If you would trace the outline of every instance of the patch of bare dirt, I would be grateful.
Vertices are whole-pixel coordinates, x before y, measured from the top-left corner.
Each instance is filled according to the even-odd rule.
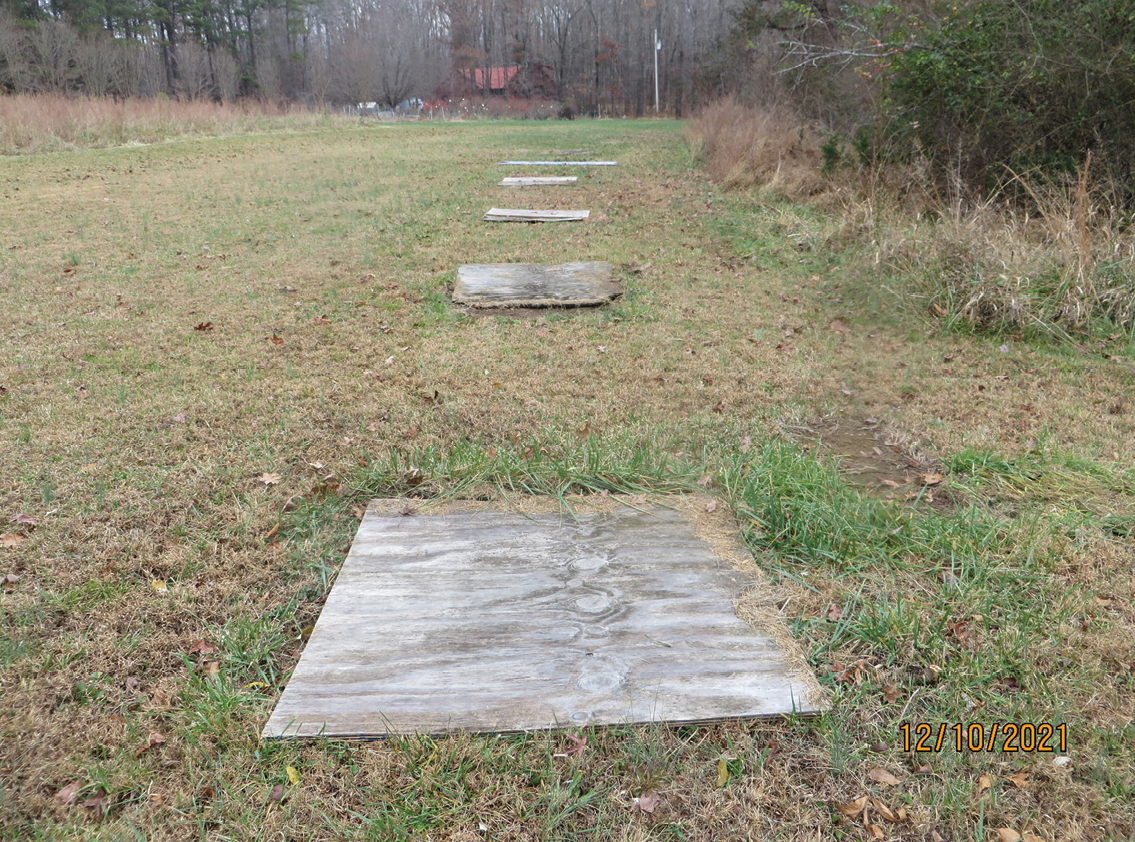
[[[836,460],[840,472],[856,487],[889,500],[904,502],[926,503],[936,509],[953,508],[958,502],[956,496],[943,486],[944,469],[940,462],[919,451],[911,437],[878,418],[841,418],[828,416],[790,427],[788,432],[805,446]]]

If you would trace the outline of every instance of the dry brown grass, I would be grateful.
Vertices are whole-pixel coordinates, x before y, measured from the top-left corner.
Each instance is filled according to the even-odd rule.
[[[326,125],[330,117],[323,109],[313,110],[301,105],[254,101],[221,104],[202,100],[174,100],[164,97],[120,99],[52,94],[0,95],[0,154],[24,154],[78,148],[91,148],[150,143],[184,135],[221,136],[274,127],[295,129]]]
[[[690,125],[690,137],[699,148],[706,171],[717,181],[728,188],[764,187],[789,198],[815,195],[824,185],[819,173],[821,158],[817,133],[809,127],[787,106],[770,106],[759,109],[745,107],[735,99],[725,99],[706,106]]]
[[[933,686],[889,703],[877,683],[910,681],[915,668],[846,637],[829,651],[828,604],[955,611],[934,570],[813,568],[783,612],[819,657],[866,661],[864,686],[832,685],[847,695],[833,721],[598,732],[583,758],[553,758],[567,743],[559,734],[502,741],[463,737],[412,744],[261,744],[256,738],[351,537],[363,492],[326,490],[390,453],[432,445],[445,454],[472,438],[501,451],[536,440],[583,441],[581,434],[669,451],[742,448],[790,422],[826,413],[879,417],[918,440],[909,450],[945,456],[970,446],[1026,455],[1032,441],[1104,463],[1135,460],[1135,428],[1129,408],[1130,374],[1122,362],[1044,354],[1015,342],[1009,355],[972,336],[943,336],[833,308],[847,273],[798,244],[821,243],[827,222],[791,207],[750,209],[721,196],[694,170],[672,123],[581,122],[525,125],[434,124],[211,139],[0,160],[7,196],[0,210],[0,531],[20,538],[0,551],[0,576],[18,576],[0,590],[0,838],[399,838],[559,838],[822,839],[868,833],[832,810],[868,792],[911,811],[909,823],[885,826],[893,838],[965,838],[1002,823],[1068,840],[1131,832],[1135,819],[1115,793],[1130,785],[1122,721],[1130,719],[1131,547],[1083,530],[1054,538],[1054,576],[1091,596],[1071,629],[1045,629],[1028,642],[1026,672],[1088,713],[1069,769],[1032,757],[933,758],[933,773],[914,775],[895,743],[895,719],[929,709],[966,718],[1004,703],[987,682],[952,709]],[[447,300],[456,264],[505,260],[560,262],[588,257],[630,267],[627,297],[602,312],[549,313],[532,320],[467,317]],[[540,191],[530,201],[592,208],[586,226],[485,225],[479,214],[518,195],[497,186],[500,159],[585,147],[621,162],[617,170],[587,174],[570,194]],[[1002,593],[981,608],[995,651],[1010,631]],[[652,788],[664,797],[654,816],[636,812],[630,799]],[[864,776],[879,764],[899,775],[903,785],[885,790]],[[276,804],[269,796],[291,765],[303,776]],[[735,224],[748,239],[742,257],[717,233]],[[217,647],[218,677],[207,679],[199,640]],[[1077,687],[1067,674],[1081,664],[1107,679]],[[724,758],[745,768],[718,788],[717,762]],[[86,788],[76,805],[54,799],[73,780]],[[1014,788],[1004,776],[1024,768],[1032,788]],[[562,807],[591,793],[591,800],[559,821]],[[1116,744],[1102,747],[1096,729],[1115,729]],[[984,797],[977,787],[985,771],[998,780]],[[106,796],[109,816],[81,804]],[[894,634],[905,659],[913,638]]]
[[[1065,337],[1100,322],[1130,333],[1135,327],[1135,232],[1126,213],[1111,199],[1114,192],[1094,181],[1089,153],[1075,179],[1043,183],[1027,175],[1013,176],[1000,192],[980,200],[943,196],[935,190],[921,158],[862,167],[850,162],[845,148],[839,166],[821,178],[819,144],[815,131],[786,109],[747,109],[731,99],[707,107],[690,130],[702,149],[708,171],[719,183],[732,188],[762,187],[790,197],[803,197],[837,216],[825,236],[830,246],[864,246],[871,264],[861,270],[874,281],[880,271],[916,305],[976,330],[1046,333]],[[1019,198],[1007,202],[1009,192]]]

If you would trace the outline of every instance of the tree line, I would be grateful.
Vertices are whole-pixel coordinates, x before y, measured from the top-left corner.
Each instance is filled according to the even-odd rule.
[[[410,98],[432,99],[447,80],[471,78],[469,69],[538,65],[555,78],[556,98],[580,113],[642,114],[654,109],[656,44],[658,65],[658,93],[662,110],[680,114],[692,106],[699,69],[733,24],[738,0],[347,0],[0,0],[0,88],[8,92],[75,92],[98,96],[168,96],[228,101],[247,96],[314,103],[378,102],[390,108]]]

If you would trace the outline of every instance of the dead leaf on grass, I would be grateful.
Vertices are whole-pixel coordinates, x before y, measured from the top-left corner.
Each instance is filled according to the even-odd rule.
[[[634,798],[632,803],[642,812],[648,814],[652,814],[660,803],[661,798],[657,793],[649,792]]]
[[[219,671],[220,665],[218,661],[206,661],[201,666],[202,675],[206,678],[215,678],[219,676]]]
[[[85,800],[81,805],[84,809],[88,810],[95,816],[99,818],[105,817],[109,811],[109,800],[103,795],[98,795]]]
[[[886,702],[893,703],[897,701],[901,695],[897,684],[892,682],[884,683],[881,689],[881,693]]]
[[[147,742],[136,750],[135,756],[139,757],[151,748],[162,745],[166,742],[166,738],[159,732],[155,731],[150,731]]]
[[[212,331],[214,328],[212,321],[205,321],[197,324],[194,329],[196,331],[205,332]]]
[[[280,783],[274,786],[270,793],[268,798],[270,803],[277,803],[281,801],[284,793],[284,785]]]
[[[1012,785],[1017,788],[1026,789],[1030,786],[1028,773],[1024,772],[1020,772],[1009,775],[1007,778]]]
[[[74,802],[79,791],[82,787],[82,782],[77,780],[66,785],[57,792],[54,799],[57,805],[65,807],[71,806]]]
[[[218,651],[217,647],[209,643],[203,639],[201,639],[194,642],[190,647],[188,651],[189,654],[212,654]]]
[[[871,780],[882,785],[893,786],[898,785],[902,782],[890,772],[879,767],[873,767],[867,773],[867,777]]]
[[[866,823],[865,826],[868,833],[871,838],[877,840],[883,840],[887,837],[882,829],[877,825],[870,823]]]
[[[716,786],[720,788],[724,787],[728,782],[730,775],[728,765],[725,759],[720,759],[717,764],[717,773]]]
[[[842,814],[850,818],[855,819],[859,817],[864,811],[868,803],[869,799],[868,795],[864,795],[859,798],[845,804],[840,804],[836,803],[835,806]]]
[[[300,774],[294,766],[288,765],[285,770],[289,781],[292,785],[298,785],[302,779]]]
[[[574,756],[582,758],[584,750],[587,744],[587,736],[578,736],[571,734],[564,734],[572,745],[560,753],[553,756],[562,757]]]
[[[14,533],[2,533],[0,536],[0,547],[7,548],[14,548],[26,540],[26,537],[22,535]]]
[[[40,522],[35,518],[25,514],[18,514],[12,519],[14,523],[29,526],[35,526]]]
[[[1046,842],[1043,838],[1036,835],[1030,832],[1025,832],[1021,838],[1021,842]]]
[[[925,486],[934,486],[940,484],[944,478],[942,474],[938,473],[926,473],[919,475],[920,482]]]
[[[1009,828],[1000,828],[996,830],[997,842],[1021,842],[1022,838],[1020,834],[1016,830]]]
[[[2,582],[5,588],[10,589],[8,590],[14,589],[15,585],[20,581],[21,577],[17,573],[8,572],[3,578]]]
[[[988,774],[982,774],[978,780],[979,793],[991,789],[993,782],[993,778]]]
[[[711,513],[715,511],[717,507],[717,504],[715,500],[711,500],[705,505],[705,510],[707,513]]]
[[[836,621],[842,617],[843,613],[842,607],[834,603],[830,603],[826,608],[825,615],[829,620]]]
[[[281,483],[282,478],[281,474],[276,473],[272,473],[266,472],[256,479],[257,481],[267,486],[265,487]]]
[[[889,822],[898,823],[906,820],[907,816],[905,808],[901,806],[893,811],[887,804],[876,798],[871,798],[871,804],[874,810],[884,819]]]
[[[187,424],[187,416],[183,413],[178,413],[177,415],[173,416],[170,420],[175,423],[182,424]]]
[[[849,335],[850,329],[841,319],[834,319],[829,323],[829,328],[843,336]]]
[[[270,342],[276,347],[283,346],[285,342],[283,338],[276,334],[272,334],[269,338]]]
[[[156,593],[167,593],[169,589],[168,586],[164,580],[152,580],[150,584],[151,590]]]

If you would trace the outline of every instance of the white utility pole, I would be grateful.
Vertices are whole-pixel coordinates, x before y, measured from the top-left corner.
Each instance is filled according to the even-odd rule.
[[[660,112],[659,91],[659,76],[658,55],[662,47],[662,44],[658,37],[658,32],[655,28],[654,33],[655,50],[654,51],[654,64],[655,98],[656,114]]]

